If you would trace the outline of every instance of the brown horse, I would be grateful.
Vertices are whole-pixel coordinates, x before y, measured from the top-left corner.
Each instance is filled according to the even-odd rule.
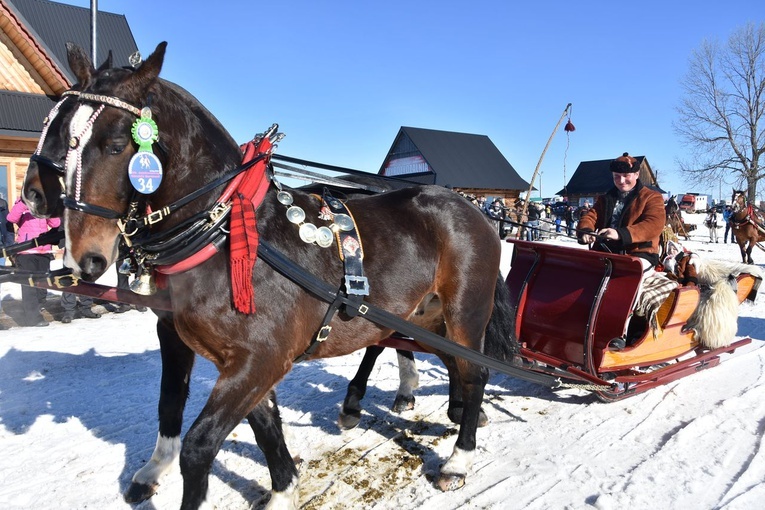
[[[762,217],[748,201],[746,195],[745,191],[734,189],[731,201],[732,209],[731,224],[736,241],[739,246],[743,263],[754,264],[751,254],[753,247],[756,246],[764,251],[765,249],[761,243],[765,240],[765,224]]]
[[[117,259],[120,248],[135,257],[145,276],[155,273],[158,260],[174,260],[179,253],[187,253],[210,230],[226,231],[219,215],[229,215],[228,202],[217,202],[228,182],[240,169],[241,149],[213,116],[186,91],[159,78],[166,46],[164,42],[138,69],[94,69],[81,48],[69,47],[69,62],[82,90],[66,102],[73,104],[46,133],[46,144],[57,150],[68,147],[65,158],[50,159],[64,171],[65,195],[66,265],[87,282],[97,279]],[[160,413],[182,411],[194,351],[212,361],[221,373],[204,408],[188,432],[179,451],[184,484],[182,509],[196,509],[205,501],[210,467],[226,436],[246,416],[267,461],[272,478],[271,506],[297,506],[299,474],[285,444],[273,388],[317,337],[327,311],[324,303],[263,261],[250,266],[254,314],[243,312],[232,303],[232,263],[229,243],[212,244],[211,256],[199,265],[166,276],[165,286],[173,301],[173,313],[160,316],[158,334],[171,342],[163,351],[163,391],[166,376],[175,387],[171,404],[160,402]],[[432,327],[457,344],[507,359],[516,347],[501,325],[512,320],[510,310],[497,306],[508,302],[499,275],[500,243],[488,220],[464,198],[444,188],[421,186],[345,202],[363,239],[363,269],[370,286],[366,302],[402,318],[411,319],[423,300],[437,295],[442,319]],[[344,272],[337,250],[302,241],[273,182],[255,211],[260,244],[289,256],[296,265],[327,282],[343,282]],[[436,484],[445,491],[462,486],[475,453],[479,415],[488,369],[459,359],[455,363],[464,406],[454,451],[442,467]],[[352,315],[347,309],[331,317],[331,335],[312,352],[309,359],[346,354],[378,342],[393,331]],[[150,496],[163,467],[151,460],[136,476],[129,495]],[[37,179],[27,178],[22,195],[40,211],[50,208],[51,192],[43,188],[40,168]],[[159,140],[147,147],[131,140],[131,129],[137,118],[148,119],[147,111],[159,128]],[[301,208],[310,222],[326,217],[320,199],[291,189],[292,206]],[[152,169],[153,189],[132,177],[134,156],[161,162],[161,170]],[[163,443],[165,451],[177,449],[176,442]],[[251,234],[256,227],[251,221],[244,226]],[[149,246],[155,250],[151,258],[145,256]]]

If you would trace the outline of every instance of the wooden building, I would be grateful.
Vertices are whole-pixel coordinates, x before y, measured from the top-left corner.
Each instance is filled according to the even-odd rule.
[[[58,96],[73,85],[75,79],[67,65],[65,42],[73,42],[90,53],[91,27],[91,14],[89,9],[43,0],[0,0],[0,191],[11,204],[18,197],[30,156],[34,151],[41,133],[43,120],[55,103]],[[114,66],[128,66],[130,55],[138,50],[125,16],[100,11],[97,16],[97,62],[103,62],[111,49]]]
[[[470,195],[480,195],[505,198],[505,203],[513,203],[522,191],[528,191],[529,183],[521,178],[512,166],[487,136],[410,127],[401,127],[381,167],[378,174],[423,184],[434,184],[454,189]]]

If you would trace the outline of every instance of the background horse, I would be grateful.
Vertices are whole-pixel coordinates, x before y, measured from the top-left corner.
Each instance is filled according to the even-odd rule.
[[[761,244],[765,239],[765,224],[761,215],[752,205],[748,203],[745,191],[733,189],[731,203],[732,207],[731,224],[736,241],[739,246],[743,263],[754,264],[751,254],[753,247],[756,246],[765,251],[765,247]]]
[[[683,235],[687,241],[690,237],[689,233],[696,228],[695,225],[690,225],[683,223],[682,214],[676,201],[674,196],[669,198],[665,206],[666,224],[670,226],[675,235]]]
[[[94,70],[81,50],[69,47],[69,63],[83,90],[75,110],[57,133],[51,130],[47,137],[70,143],[65,163],[66,265],[85,281],[94,281],[116,260],[120,239],[137,234],[125,226],[146,228],[139,235],[164,240],[183,239],[188,226],[211,211],[225,183],[222,177],[238,167],[242,155],[238,146],[212,115],[185,90],[158,78],[165,52],[164,42],[138,69]],[[157,324],[167,336],[177,335],[179,352],[162,351],[164,362],[187,380],[195,352],[211,360],[221,373],[202,412],[188,432],[179,455],[184,484],[182,508],[197,508],[205,501],[210,467],[227,434],[246,416],[267,461],[272,480],[271,506],[296,506],[298,477],[294,462],[285,445],[273,387],[289,371],[294,360],[308,349],[327,311],[324,303],[262,261],[251,268],[256,314],[241,313],[233,307],[230,252],[226,247],[201,265],[167,277],[166,285],[175,309]],[[450,340],[501,359],[511,356],[516,346],[509,342],[510,314],[493,314],[500,253],[499,239],[479,210],[452,191],[426,186],[346,201],[364,241],[364,268],[371,290],[367,301],[402,318],[410,318],[423,300],[432,293],[439,297],[442,326]],[[324,281],[343,282],[343,270],[336,251],[302,242],[272,184],[256,210],[259,239]],[[464,408],[454,452],[442,467],[436,484],[444,491],[462,486],[474,454],[476,426],[489,370],[461,360],[456,361]],[[126,168],[138,149],[129,136],[141,106],[149,105],[160,130],[160,142],[153,147],[164,168],[161,185],[150,195],[135,196]],[[393,331],[342,313],[331,319],[332,336],[320,345],[310,358],[341,355],[374,344]],[[312,196],[292,190],[294,205],[302,208],[309,220],[320,217],[321,202]],[[30,183],[23,196],[45,195]],[[217,185],[200,192],[203,183]],[[152,216],[141,216],[144,210],[156,211]],[[140,206],[135,217],[134,198]],[[146,484],[157,482],[145,475]],[[145,259],[146,271],[154,270]]]

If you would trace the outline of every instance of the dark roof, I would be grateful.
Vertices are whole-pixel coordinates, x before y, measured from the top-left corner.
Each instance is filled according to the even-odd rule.
[[[608,159],[604,160],[590,161],[581,162],[573,175],[567,184],[565,189],[560,190],[557,194],[562,196],[567,195],[577,195],[600,194],[605,193],[614,186],[612,175],[610,169],[610,164],[613,159]],[[662,193],[665,192],[651,182],[643,182],[643,184]],[[637,167],[642,166],[646,156],[635,156]]]
[[[381,174],[403,136],[409,138],[435,174],[435,184],[455,188],[502,189],[513,190],[527,190],[530,184],[522,179],[511,165],[487,136],[402,126],[379,172]],[[424,174],[417,175],[401,175],[397,177],[423,182],[427,180],[433,182],[432,176],[429,180]]]
[[[0,90],[0,136],[15,136],[36,138],[40,136],[44,119],[55,104],[52,99],[44,95],[5,91]]]
[[[90,56],[91,27],[90,29],[91,14],[89,8],[80,7],[43,0],[6,0],[6,3],[20,15],[21,21],[32,33],[36,40],[56,63],[72,84],[76,81],[67,64],[66,43],[73,42],[85,50]],[[106,12],[99,10],[97,16],[97,57],[96,67],[104,62],[110,49],[112,51],[114,67],[129,66],[128,57],[138,50],[125,16]]]

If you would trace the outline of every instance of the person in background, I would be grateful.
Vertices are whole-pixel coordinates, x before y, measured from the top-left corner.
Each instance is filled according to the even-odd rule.
[[[709,231],[710,243],[718,243],[719,241],[717,235],[718,222],[716,210],[714,208],[710,208],[707,212],[707,216],[704,222]]]
[[[9,211],[8,204],[1,192],[0,194],[0,248],[12,245],[15,241],[14,229],[12,224],[7,219]],[[6,258],[0,257],[0,266],[4,264]]]
[[[664,201],[660,193],[644,186],[639,179],[639,169],[634,158],[625,153],[620,157],[615,159],[610,164],[614,185],[607,193],[598,197],[594,206],[582,214],[578,227],[578,237],[580,244],[591,244],[591,249],[634,256],[640,259],[645,273],[651,272],[659,262],[659,239],[664,227],[665,219]]]
[[[573,205],[567,205],[564,215],[566,224],[566,228],[567,236],[572,237],[576,226],[575,213],[575,209]]]
[[[526,226],[526,241],[538,241],[540,238],[539,229],[540,211],[534,203],[529,203],[527,211],[527,220],[524,225]]]
[[[0,195],[0,250],[15,243],[15,238],[13,225],[7,221],[7,216],[9,212],[8,208],[8,204],[1,192]],[[0,266],[5,266],[5,258],[0,255]],[[2,311],[2,294],[0,294],[0,314]],[[0,330],[8,329],[4,325],[0,323]]]
[[[728,239],[728,235],[730,231],[730,239],[732,244],[734,241],[734,235],[732,227],[731,229],[732,215],[732,210],[730,205],[726,205],[723,210],[722,215],[723,220],[725,224],[724,236],[723,237],[724,243],[727,243]]]
[[[35,218],[24,203],[19,198],[14,204],[7,217],[8,221],[17,225],[17,241],[22,242],[33,239],[53,228],[58,228],[60,224],[60,218]],[[28,286],[22,286],[22,318],[25,326],[43,327],[49,325],[40,312],[41,306],[46,300],[47,290]],[[15,257],[16,268],[37,271],[48,271],[50,267],[50,262],[53,258],[51,244],[34,247],[19,253]]]
[[[93,297],[81,296],[68,292],[62,292],[60,302],[64,311],[61,322],[65,324],[71,323],[74,319],[76,315],[80,317],[95,319],[101,318],[101,314],[93,311],[92,307],[94,303]],[[59,242],[58,248],[65,248],[65,240],[63,237]],[[62,223],[58,228],[63,231],[64,227]]]
[[[127,259],[117,259],[115,266],[117,273],[117,287],[120,289],[129,289],[129,277],[127,273],[122,273],[120,269],[122,265]],[[123,313],[128,311],[132,308],[130,304],[119,302],[114,310],[114,313]],[[147,307],[142,305],[136,305],[135,309],[140,312],[144,312],[147,311]]]
[[[64,311],[61,322],[65,324],[71,323],[73,319],[77,316],[85,318],[96,319],[100,318],[101,314],[93,311],[92,308],[94,301],[92,297],[82,296],[78,297],[77,295],[67,292],[63,292],[61,296],[60,302]]]

